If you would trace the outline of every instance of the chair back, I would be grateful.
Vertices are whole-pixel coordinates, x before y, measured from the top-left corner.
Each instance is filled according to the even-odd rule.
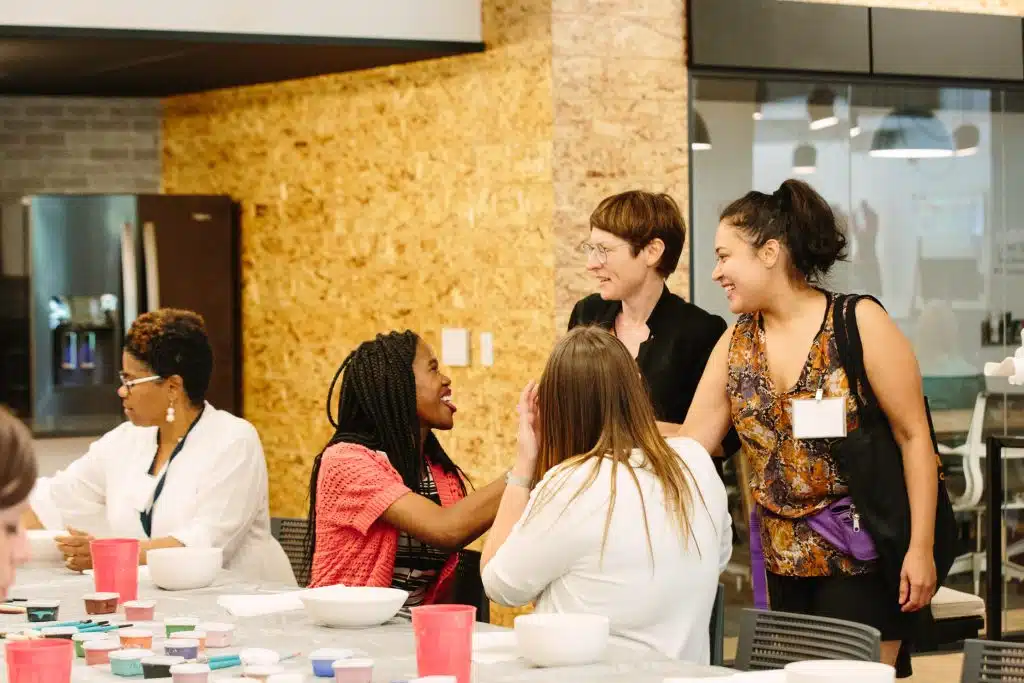
[[[781,669],[791,662],[822,659],[833,660],[879,661],[881,645],[880,631],[871,627],[843,620],[766,610],[744,609],[741,618],[741,626],[735,668],[741,671],[749,671]]]
[[[305,564],[305,541],[309,521],[305,518],[276,518],[271,518],[271,534],[280,544],[284,550],[290,562],[297,582],[300,587],[306,587],[309,582],[309,576]]]
[[[725,624],[724,585],[719,582],[711,616],[709,629],[710,637],[710,663],[715,666],[722,666],[724,662],[724,638]]]
[[[960,683],[1024,683],[1024,644],[972,639],[964,642],[964,659]]]
[[[490,619],[490,602],[485,593],[482,582],[480,568],[481,552],[469,550],[461,550],[455,578],[453,601],[457,604],[472,605],[477,607],[476,618],[478,622],[489,623]]]

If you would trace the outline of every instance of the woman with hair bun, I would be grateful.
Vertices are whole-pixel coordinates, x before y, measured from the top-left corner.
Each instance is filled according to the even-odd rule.
[[[733,425],[751,463],[751,486],[760,528],[768,596],[774,610],[838,618],[874,626],[882,633],[882,660],[894,664],[901,645],[913,632],[915,612],[928,605],[937,585],[933,553],[937,471],[923,397],[921,376],[911,344],[879,304],[865,298],[855,305],[855,317],[863,342],[863,363],[872,389],[901,449],[911,513],[911,543],[903,563],[899,599],[893,598],[874,561],[856,560],[821,537],[806,520],[849,494],[831,453],[834,444],[858,425],[857,404],[839,356],[833,325],[833,308],[846,300],[818,286],[835,263],[845,257],[846,240],[828,203],[805,182],[790,179],[771,194],[752,191],[729,205],[721,214],[715,244],[717,263],[712,276],[724,289],[732,312],[740,316],[714,348],[681,432],[712,449]],[[805,421],[810,412],[800,410],[821,397],[845,397],[828,419]],[[898,669],[902,675],[910,672],[905,648]]]

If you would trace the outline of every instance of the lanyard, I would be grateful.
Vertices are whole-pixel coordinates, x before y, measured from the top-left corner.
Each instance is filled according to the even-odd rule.
[[[156,503],[162,492],[168,471],[174,459],[184,447],[186,440],[200,420],[205,409],[204,407],[194,421],[184,436],[179,441],[172,452],[171,455],[155,488],[151,504],[147,510],[140,512],[140,520],[146,537],[151,537],[153,511]],[[154,455],[154,464],[156,459],[156,455]],[[157,438],[159,445],[159,434]]]

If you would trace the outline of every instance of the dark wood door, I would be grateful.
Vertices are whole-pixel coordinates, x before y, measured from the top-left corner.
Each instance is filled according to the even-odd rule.
[[[226,196],[146,195],[139,197],[139,217],[146,269],[146,310],[153,306],[187,309],[199,313],[205,320],[214,355],[214,369],[206,399],[215,407],[241,416],[240,256],[236,205]]]

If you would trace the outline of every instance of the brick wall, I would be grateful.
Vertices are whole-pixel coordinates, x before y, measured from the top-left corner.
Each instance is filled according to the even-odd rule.
[[[161,168],[159,149],[160,143],[161,103],[156,99],[59,98],[30,97],[0,97],[0,195],[16,195],[44,192],[106,193],[111,192],[138,193],[159,191]]]

